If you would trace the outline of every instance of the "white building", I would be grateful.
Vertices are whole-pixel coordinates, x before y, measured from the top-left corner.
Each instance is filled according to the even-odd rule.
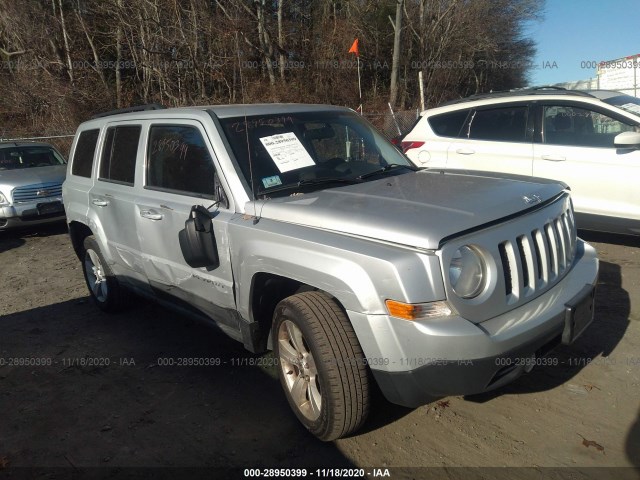
[[[615,90],[640,98],[640,54],[635,55],[629,56],[613,60],[600,62],[597,66],[597,73],[596,77],[590,79],[559,83],[554,85],[569,89],[581,89],[579,90],[592,89]]]

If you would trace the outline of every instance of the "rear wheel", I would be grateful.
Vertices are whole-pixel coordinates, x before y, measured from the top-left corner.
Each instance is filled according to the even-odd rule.
[[[111,312],[119,311],[127,307],[129,302],[130,296],[129,292],[120,285],[105,260],[102,254],[99,246],[94,236],[87,236],[83,242],[84,250],[83,269],[85,280],[91,296],[95,304],[104,311]]]
[[[322,292],[304,292],[284,299],[277,306],[274,314],[273,335],[275,342],[275,352],[279,360],[279,377],[289,403],[295,414],[307,429],[321,440],[329,441],[348,435],[358,429],[364,422],[368,414],[370,399],[369,377],[363,353],[349,320],[345,313],[333,298]]]

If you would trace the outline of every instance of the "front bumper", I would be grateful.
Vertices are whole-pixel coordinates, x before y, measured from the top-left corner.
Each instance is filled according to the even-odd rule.
[[[383,315],[367,315],[354,312],[348,312],[374,377],[386,398],[393,403],[415,408],[443,396],[481,393],[506,385],[534,365],[544,365],[543,357],[563,341],[567,314],[567,304],[588,303],[586,296],[593,294],[598,275],[598,261],[595,249],[584,242],[580,242],[571,272],[549,291],[520,307],[476,325],[459,316],[453,316],[440,320],[412,322]]]
[[[60,221],[66,219],[64,209],[61,211],[44,212],[38,208],[38,204],[58,204],[62,204],[62,197],[56,197],[37,202],[32,202],[23,204],[4,206],[0,207],[0,231],[9,229]]]

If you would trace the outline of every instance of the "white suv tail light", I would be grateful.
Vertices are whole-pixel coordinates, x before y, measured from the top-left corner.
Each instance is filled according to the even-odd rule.
[[[426,142],[422,141],[402,141],[401,144],[402,150],[405,154],[408,150],[421,147]]]

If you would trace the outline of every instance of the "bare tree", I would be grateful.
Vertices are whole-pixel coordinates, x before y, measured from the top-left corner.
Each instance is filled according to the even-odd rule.
[[[400,51],[402,27],[403,5],[405,0],[396,0],[396,5],[395,22],[393,22],[394,36],[392,60],[392,65],[390,85],[390,89],[389,102],[392,107],[395,106],[398,93],[398,75],[400,56]]]

